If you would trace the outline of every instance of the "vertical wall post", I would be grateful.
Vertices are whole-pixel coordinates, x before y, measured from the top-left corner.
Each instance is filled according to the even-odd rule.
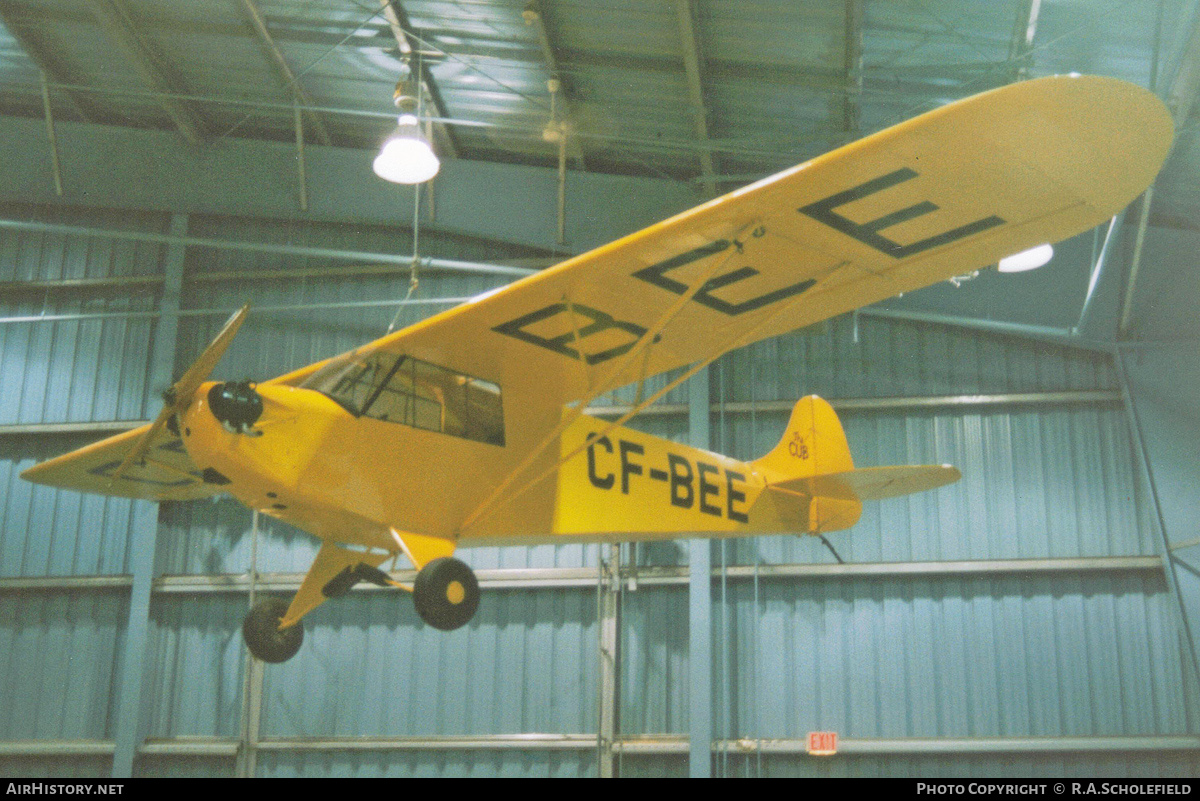
[[[599,547],[599,583],[598,604],[600,653],[598,737],[598,773],[601,778],[614,778],[617,774],[614,756],[617,731],[617,710],[619,666],[619,628],[620,548],[619,544],[602,543]]]
[[[709,539],[692,539],[689,544],[689,776],[695,778],[711,777],[713,730],[712,690],[713,680],[712,638],[711,543]],[[688,383],[689,443],[694,447],[710,449],[709,390],[709,371],[706,367],[691,378]]]
[[[149,609],[155,562],[155,551],[158,523],[158,502],[134,500],[129,562],[133,579],[123,658],[124,672],[120,679],[112,772],[113,778],[131,778],[138,748],[143,740],[147,719],[143,688],[149,632]],[[164,257],[164,282],[160,305],[160,316],[153,336],[148,376],[149,393],[144,410],[150,416],[157,413],[157,405],[162,401],[154,395],[156,390],[170,385],[173,379],[185,251],[183,244],[167,245]],[[170,224],[170,235],[181,237],[187,235],[187,215],[173,215]]]
[[[265,671],[263,662],[253,657],[247,649],[244,661],[243,697],[239,747],[235,774],[240,778],[254,777],[257,769],[257,748],[261,732]],[[259,511],[252,510],[251,557],[249,571],[249,591],[248,606],[252,609],[256,602],[256,587],[259,576],[257,565],[259,534]]]

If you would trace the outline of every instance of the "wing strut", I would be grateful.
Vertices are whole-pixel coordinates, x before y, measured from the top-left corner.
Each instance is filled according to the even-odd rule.
[[[536,446],[526,456],[468,516],[460,526],[460,530],[465,530],[493,508],[504,491],[574,422],[582,415],[585,408],[616,381],[642,352],[655,342],[663,329],[685,308],[688,303],[730,259],[741,252],[741,248],[737,248],[705,270],[671,305],[662,315],[642,336],[597,386],[591,387],[587,395],[579,400],[552,431]],[[520,495],[594,440],[590,441],[518,489],[509,499]],[[740,228],[734,238],[735,242],[746,231],[762,227],[761,221],[757,220]],[[634,408],[638,411],[648,405],[648,401]],[[655,393],[654,399],[664,393]]]
[[[551,466],[520,486],[506,497],[504,501],[511,501],[557,470],[566,462],[595,443],[609,432],[625,423],[673,389],[686,381],[725,353],[754,341],[760,331],[801,301],[810,301],[815,293],[807,292],[784,303],[743,334],[728,341],[727,345],[715,349],[710,356],[692,365],[689,369],[641,402],[635,403],[630,410],[587,438],[581,445],[560,458]],[[518,467],[513,470],[497,488],[460,526],[465,530],[494,508],[499,495],[540,453],[572,423],[582,415],[582,410],[604,390],[602,388],[579,403],[550,434]],[[703,282],[689,288],[688,297],[704,285],[711,276],[712,270],[703,277]],[[644,346],[640,340],[629,356],[635,355]],[[670,320],[660,320],[653,330],[659,330]],[[819,283],[814,289],[818,295],[821,288]],[[848,262],[841,262],[834,269],[844,266]],[[649,331],[642,340],[651,339]]]

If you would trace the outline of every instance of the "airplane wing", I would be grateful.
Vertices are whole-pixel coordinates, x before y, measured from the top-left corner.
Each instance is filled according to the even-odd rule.
[[[74,490],[139,499],[164,500],[190,500],[217,494],[227,480],[213,475],[213,481],[205,481],[205,475],[192,462],[178,434],[177,413],[189,403],[194,393],[219,361],[247,315],[247,305],[232,316],[208,347],[164,396],[164,407],[152,423],[106,439],[32,467],[20,475],[25,480]]]
[[[143,456],[119,473],[118,469],[152,427],[148,424],[36,465],[22,473],[22,478],[38,483],[81,491],[139,499],[160,500],[188,500],[211,496],[222,491],[220,486],[205,482],[201,473],[189,458],[179,437],[165,428],[156,432],[144,446],[146,450]]]
[[[355,352],[360,357],[378,349],[402,353],[498,384],[509,423],[534,421],[526,413],[510,419],[514,400],[543,421],[571,402],[584,405],[603,392],[685,365],[997,262],[1002,257],[1072,236],[1106,221],[1150,185],[1171,146],[1173,127],[1168,111],[1154,95],[1139,87],[1106,77],[1068,76],[1025,81],[952,103],[710,202],[381,339]],[[323,363],[275,379],[293,385],[306,381]]]

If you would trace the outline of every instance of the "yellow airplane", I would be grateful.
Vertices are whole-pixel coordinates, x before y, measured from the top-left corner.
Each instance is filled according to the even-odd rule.
[[[247,314],[239,311],[165,397],[165,407],[153,423],[35,466],[22,477],[52,486],[136,498],[180,501],[229,492],[245,505],[304,529],[322,541],[317,557],[292,602],[268,598],[249,612],[242,629],[252,655],[281,663],[301,647],[303,615],[362,580],[399,587],[379,565],[404,555],[418,571],[411,591],[417,612],[430,626],[449,631],[469,622],[479,603],[478,582],[469,567],[452,556],[457,548],[480,545],[641,540],[694,536],[725,537],[770,532],[820,534],[852,526],[864,501],[930,489],[960,478],[950,466],[854,467],[838,417],[827,403],[811,395],[798,401],[778,446],[748,463],[626,429],[625,420],[726,351],[986,266],[1012,254],[1085,231],[1110,218],[1152,183],[1169,150],[1174,128],[1164,104],[1144,89],[1112,79],[1074,75],[1026,81],[955,102],[698,207],[342,355],[262,383],[206,381]],[[649,394],[615,422],[587,416],[583,409],[605,392],[690,364],[662,390]]]

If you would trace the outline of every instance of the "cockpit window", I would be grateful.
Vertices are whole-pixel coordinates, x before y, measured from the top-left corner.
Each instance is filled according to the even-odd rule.
[[[497,384],[462,374],[404,355],[376,352],[360,357],[353,354],[330,363],[315,373],[300,386],[324,393],[356,416],[364,416],[496,445],[504,445],[503,418],[500,388]]]

